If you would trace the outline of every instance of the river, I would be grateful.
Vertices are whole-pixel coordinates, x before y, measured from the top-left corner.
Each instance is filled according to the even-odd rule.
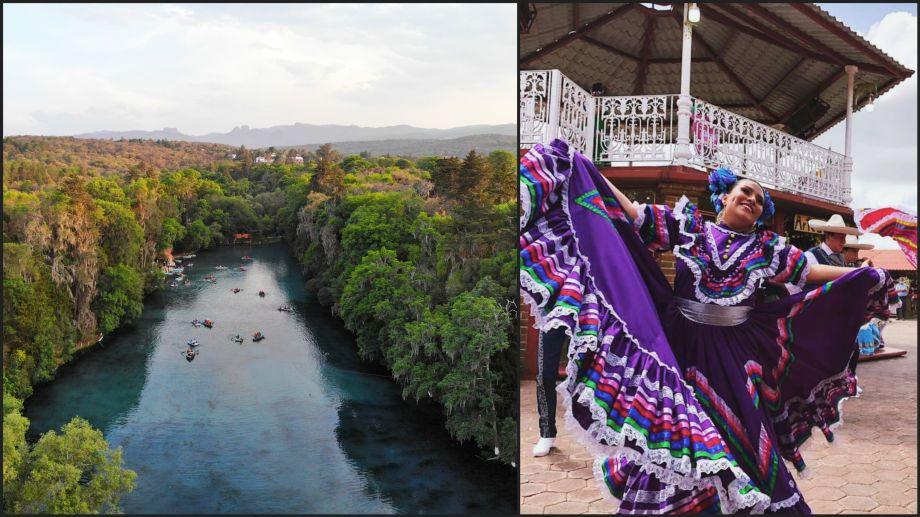
[[[113,334],[60,370],[54,381],[39,387],[26,403],[25,414],[31,421],[30,440],[79,414],[103,432],[110,445],[123,447],[125,466],[137,471],[137,488],[121,500],[126,513],[464,513],[469,512],[516,513],[516,470],[477,457],[474,449],[457,445],[444,430],[439,416],[401,399],[399,387],[381,367],[359,360],[352,334],[305,290],[300,268],[284,244],[225,248],[200,253],[186,270],[191,286],[168,287],[148,297],[138,322]],[[200,354],[190,363],[184,357],[186,339],[198,338]],[[213,329],[192,326],[194,318],[215,320]],[[286,302],[295,308],[294,314],[276,310]],[[262,330],[267,339],[253,343],[251,335]],[[238,333],[247,339],[240,345],[229,339]],[[203,279],[209,272],[218,279],[213,284]],[[229,271],[214,270],[217,265],[229,266]],[[241,260],[248,253],[253,261]]]

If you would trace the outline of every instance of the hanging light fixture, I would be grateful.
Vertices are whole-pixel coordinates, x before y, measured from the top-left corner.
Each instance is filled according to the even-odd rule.
[[[689,5],[688,20],[691,24],[695,24],[699,23],[701,19],[701,15],[700,10],[697,3],[690,3]]]
[[[859,107],[859,101],[865,100],[868,96],[868,102],[865,102],[862,106],[866,111],[870,113],[874,111],[874,102],[878,95],[876,85],[869,83],[864,83],[859,86],[858,101],[854,103],[854,111]]]

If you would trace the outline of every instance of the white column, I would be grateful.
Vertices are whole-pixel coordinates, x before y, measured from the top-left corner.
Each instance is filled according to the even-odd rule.
[[[847,103],[846,107],[845,146],[845,156],[851,157],[852,141],[852,115],[854,92],[854,80],[855,74],[858,70],[858,67],[854,65],[845,65],[845,71],[847,75]]]
[[[676,165],[687,165],[691,156],[690,149],[690,122],[691,112],[690,83],[692,36],[692,27],[688,19],[689,4],[684,3],[682,39],[681,73],[680,94],[677,102],[678,132],[674,156]]]
[[[561,71],[557,69],[552,69],[550,75],[550,80],[548,100],[549,111],[549,115],[545,139],[546,145],[554,139],[559,137],[559,131],[562,103],[562,75]]]
[[[854,80],[858,67],[854,65],[848,65],[844,67],[847,75],[847,98],[845,128],[845,157],[844,161],[845,165],[843,179],[844,203],[848,203],[852,201],[852,197],[849,193],[851,179],[852,165],[852,118],[854,91]]]

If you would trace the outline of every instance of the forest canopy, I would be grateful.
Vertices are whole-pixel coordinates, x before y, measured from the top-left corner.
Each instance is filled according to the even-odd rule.
[[[30,395],[35,384],[52,379],[58,367],[101,336],[133,321],[142,313],[144,295],[163,286],[162,266],[169,253],[194,251],[229,243],[237,233],[282,237],[302,263],[308,288],[356,335],[359,354],[388,368],[408,399],[431,401],[443,408],[447,430],[459,441],[472,441],[486,454],[509,464],[517,457],[516,412],[517,380],[516,320],[516,160],[511,152],[496,150],[484,156],[472,151],[462,157],[429,156],[416,158],[362,154],[340,155],[328,144],[311,151],[259,150],[186,142],[106,141],[37,137],[4,138],[3,218],[4,264],[4,393],[22,400]]]

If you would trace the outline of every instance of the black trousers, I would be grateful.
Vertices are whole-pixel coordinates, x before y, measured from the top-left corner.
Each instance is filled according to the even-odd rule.
[[[537,403],[540,433],[541,438],[555,438],[557,433],[556,424],[556,404],[557,400],[556,385],[558,378],[558,371],[563,348],[568,339],[564,329],[556,328],[539,335],[538,354],[538,369],[536,381]]]

